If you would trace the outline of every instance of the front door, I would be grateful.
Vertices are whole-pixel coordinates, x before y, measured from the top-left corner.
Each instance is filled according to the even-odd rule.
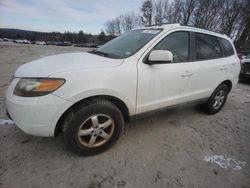
[[[164,107],[169,106],[188,101],[189,99],[190,87],[189,89],[190,81],[194,74],[194,66],[192,62],[190,62],[189,46],[189,32],[183,31],[177,31],[179,32],[174,32],[168,35],[155,46],[152,50],[168,50],[172,52],[174,57],[172,63],[150,65],[143,63],[144,56],[138,61],[138,76],[137,109],[136,113],[141,113],[152,110],[158,109]]]

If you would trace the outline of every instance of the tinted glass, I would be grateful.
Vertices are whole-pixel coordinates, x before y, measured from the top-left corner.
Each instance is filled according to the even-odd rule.
[[[166,37],[159,43],[154,47],[154,50],[168,50],[172,52],[173,54],[173,61],[176,62],[186,62],[188,61],[189,53],[189,33],[187,32],[176,32],[171,34]]]
[[[196,56],[196,60],[204,60],[213,59],[217,58],[222,57],[222,53],[218,42],[216,37],[209,35],[199,33],[195,33],[195,38],[196,50],[195,48]]]
[[[221,38],[219,38],[220,43],[223,49],[225,57],[226,56],[230,56],[234,54],[234,51],[232,46],[230,42],[225,39]]]
[[[161,29],[137,29],[139,30],[134,30],[127,32],[120,36],[112,40],[99,48],[98,51],[104,53],[109,57],[125,58],[131,56],[152,39],[162,31]]]

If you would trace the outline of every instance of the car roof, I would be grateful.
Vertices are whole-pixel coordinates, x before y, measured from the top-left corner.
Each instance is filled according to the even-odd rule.
[[[231,41],[231,37],[230,39],[227,35],[218,33],[216,32],[204,29],[198,28],[191,26],[182,26],[181,24],[177,23],[173,24],[164,24],[160,26],[158,25],[154,25],[142,28],[145,29],[163,29],[164,31],[168,31],[174,29],[183,29],[195,32],[199,32],[201,33],[208,34],[216,36],[223,38],[224,38]]]

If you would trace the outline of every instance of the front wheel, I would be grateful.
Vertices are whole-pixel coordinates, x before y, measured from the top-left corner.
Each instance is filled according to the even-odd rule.
[[[92,155],[100,153],[106,150],[112,146],[116,142],[120,136],[122,132],[124,124],[124,120],[121,111],[112,103],[108,101],[104,100],[94,100],[80,106],[72,115],[67,125],[64,130],[64,136],[66,144],[77,153],[81,155]]]
[[[203,109],[204,109],[206,113],[210,114],[214,114],[220,111],[224,105],[226,101],[229,91],[228,86],[224,84],[220,84],[222,85],[218,86],[210,97],[208,101],[204,104],[203,105]]]

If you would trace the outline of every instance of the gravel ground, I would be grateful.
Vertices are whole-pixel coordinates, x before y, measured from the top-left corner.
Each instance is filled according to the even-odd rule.
[[[124,134],[114,147],[102,154],[90,157],[80,157],[65,149],[62,134],[55,138],[43,138],[26,135],[14,125],[0,125],[0,188],[31,187],[70,187],[95,188],[126,187],[130,188],[143,187],[208,187],[231,188],[250,188],[250,182],[250,81],[245,81],[238,84],[237,88],[231,93],[225,106],[220,113],[211,116],[201,113],[195,106],[185,105],[175,108],[162,111],[126,124]],[[0,120],[7,120],[4,109],[4,96],[9,82],[16,68],[26,62],[45,56],[60,53],[87,50],[82,48],[49,46],[21,45],[1,42],[0,47]]]

